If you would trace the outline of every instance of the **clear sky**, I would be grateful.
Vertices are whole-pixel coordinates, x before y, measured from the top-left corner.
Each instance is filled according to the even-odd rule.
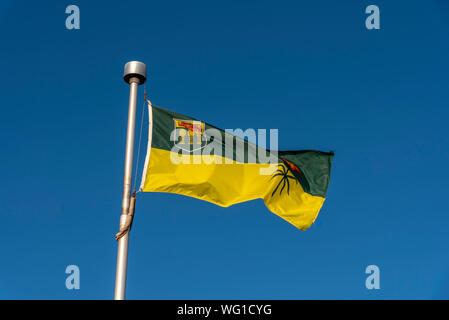
[[[127,295],[131,299],[358,299],[449,298],[449,273],[448,138],[449,6],[447,1],[107,1],[2,1],[0,7],[1,182],[0,187],[0,299],[113,299],[117,245],[113,235],[117,232],[121,205],[129,86],[122,79],[123,65],[130,60],[140,60],[148,65],[147,89],[154,104],[206,121],[221,128],[279,128],[279,148],[288,150],[303,149],[335,150],[335,157],[327,199],[315,224],[304,233],[267,210],[261,199],[225,208],[194,199],[172,194],[139,194],[130,244]],[[80,30],[65,29],[65,7],[71,4],[79,5],[81,18]],[[380,30],[365,29],[365,8],[372,3],[380,7]],[[365,268],[372,263],[380,268],[380,290],[365,289]],[[80,267],[80,290],[66,290],[66,267],[73,264]],[[144,91],[140,86],[138,108],[139,121]]]

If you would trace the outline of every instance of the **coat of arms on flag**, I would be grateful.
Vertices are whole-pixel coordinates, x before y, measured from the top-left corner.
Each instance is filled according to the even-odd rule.
[[[189,120],[173,119],[174,123],[174,142],[175,146],[183,150],[188,152],[192,152],[203,148],[207,143],[203,137],[204,135],[205,125],[202,121]]]

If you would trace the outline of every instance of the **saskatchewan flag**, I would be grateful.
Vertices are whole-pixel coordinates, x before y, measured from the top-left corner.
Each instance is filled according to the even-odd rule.
[[[315,220],[324,202],[330,178],[331,163],[333,158],[333,153],[309,150],[289,151],[271,151],[251,143],[234,132],[224,131],[204,122],[155,106],[148,101],[149,111],[149,131],[147,152],[140,190],[146,192],[160,192],[180,194],[200,199],[225,207],[242,202],[261,198],[269,210],[302,230],[306,230]]]

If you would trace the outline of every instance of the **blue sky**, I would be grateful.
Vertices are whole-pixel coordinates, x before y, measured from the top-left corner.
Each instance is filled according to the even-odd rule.
[[[122,80],[123,65],[131,59],[146,62],[149,76],[147,89],[154,104],[203,120],[222,128],[279,128],[279,149],[317,149],[336,152],[327,200],[315,224],[303,233],[267,210],[261,199],[225,208],[179,195],[140,193],[130,243],[127,298],[135,299],[449,299],[449,259],[447,185],[448,138],[449,6],[446,1],[258,1],[141,1],[125,2],[95,1],[1,1],[0,12],[1,181],[0,188],[0,299],[113,299],[117,245],[114,238],[120,214],[129,87]],[[81,10],[81,30],[65,29],[65,6],[76,3]],[[372,3],[380,7],[381,30],[365,29],[365,8]],[[373,263],[381,268],[380,290],[365,289],[365,268]],[[81,274],[80,290],[65,289],[65,267],[78,264]],[[141,86],[137,114],[141,114],[143,90]]]

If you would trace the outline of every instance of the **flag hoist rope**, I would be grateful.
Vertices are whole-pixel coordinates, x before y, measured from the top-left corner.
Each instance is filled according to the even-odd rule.
[[[118,240],[131,230],[132,226],[135,209],[136,199],[136,184],[140,154],[143,124],[145,113],[145,103],[148,99],[148,103],[150,103],[147,96],[146,89],[146,84],[144,87],[144,97],[142,109],[140,127],[139,140],[136,159],[135,164],[135,172],[133,184],[133,192],[130,201],[129,209],[128,214],[126,218],[125,224],[120,227],[119,232],[115,235],[115,239]]]
[[[129,209],[128,213],[126,217],[126,221],[124,225],[120,227],[119,232],[114,236],[117,241],[121,238],[128,232],[131,230],[134,215],[136,199],[136,192],[133,192],[133,193],[130,199]]]

